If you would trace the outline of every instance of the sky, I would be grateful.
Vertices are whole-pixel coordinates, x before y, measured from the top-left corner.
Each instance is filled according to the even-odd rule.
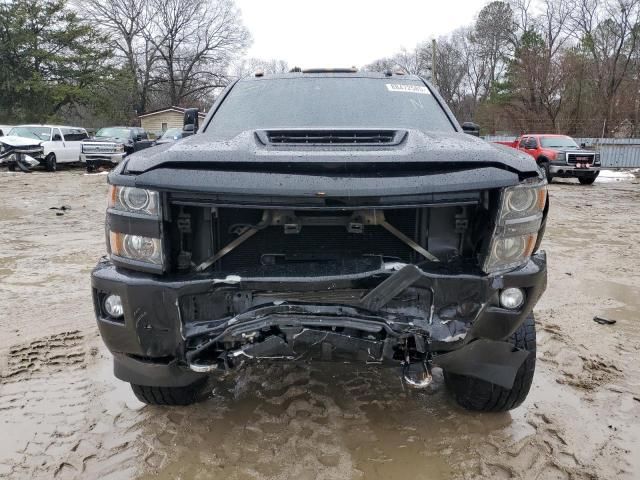
[[[379,58],[392,55],[403,47],[410,49],[420,42],[449,33],[457,28],[471,23],[486,1],[481,0],[258,0],[235,0],[241,10],[243,21],[253,37],[253,43],[246,56],[266,60],[275,59],[287,61],[290,66],[299,66],[303,68],[363,66]]]

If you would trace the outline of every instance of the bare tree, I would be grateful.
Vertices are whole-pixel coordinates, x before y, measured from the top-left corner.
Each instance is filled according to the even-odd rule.
[[[487,63],[480,53],[480,47],[474,40],[472,28],[462,28],[453,34],[457,39],[465,67],[466,67],[464,83],[469,102],[468,114],[472,116],[475,111],[475,107],[481,98],[485,98],[488,94],[486,87],[490,82],[486,81],[489,75]]]
[[[230,62],[242,54],[249,41],[249,34],[243,26],[233,0],[75,0],[85,7],[85,15],[108,34],[113,48],[118,54],[116,58],[129,73],[132,79],[137,98],[135,110],[139,113],[153,106],[178,105],[198,102],[228,82],[227,73]]]
[[[235,78],[242,78],[260,71],[266,74],[281,74],[286,73],[291,69],[286,61],[276,59],[266,60],[255,58],[243,58],[232,63],[229,70],[230,77]]]
[[[482,7],[471,33],[471,40],[474,45],[474,52],[477,56],[477,61],[481,63],[476,69],[483,72],[482,77],[483,82],[482,89],[485,97],[490,94],[493,85],[503,73],[506,66],[506,61],[513,47],[517,26],[514,20],[514,12],[509,4],[501,1],[494,1]]]
[[[465,76],[468,70],[465,57],[462,49],[459,43],[460,39],[458,36],[454,35],[450,37],[442,37],[438,39],[435,59],[436,59],[435,69],[437,72],[437,86],[440,93],[449,105],[459,117],[461,113],[461,104],[465,96],[464,85]]]
[[[492,129],[505,131],[544,130],[577,133],[582,135],[623,134],[640,131],[640,0],[495,0],[485,5],[472,25],[462,28],[439,40],[436,69],[439,73],[437,85],[460,119],[477,119]],[[401,69],[406,72],[428,76],[431,65],[431,47],[426,42],[411,50],[404,49],[391,57],[378,60],[366,68],[373,70]]]
[[[362,68],[367,71],[374,72],[380,72],[393,71],[396,67],[395,62],[390,58],[382,58],[373,61]]]
[[[533,22],[531,18],[532,12],[532,4],[533,0],[509,0],[509,4],[511,8],[515,15],[516,24],[521,31],[527,31],[531,30]]]
[[[510,108],[517,113],[517,118],[530,120],[525,127],[531,128],[531,124],[543,125],[550,130],[558,130],[558,120],[563,104],[563,89],[565,85],[565,70],[563,66],[565,59],[565,47],[570,38],[567,27],[572,9],[573,0],[542,0],[541,5],[542,11],[536,15],[524,10],[531,7],[524,1],[516,5],[516,16],[530,21],[528,29],[522,31],[516,42],[514,57],[509,66],[508,74],[514,101]]]
[[[153,4],[156,14],[152,20],[153,28],[150,40],[157,49],[162,61],[156,73],[156,82],[164,87],[170,104],[179,105],[186,101],[207,95],[215,89],[225,86],[227,82],[226,72],[233,57],[241,53],[249,43],[249,35],[241,22],[236,8],[231,0],[154,0]]]
[[[637,54],[640,31],[640,0],[610,0],[606,2],[595,0],[579,0],[571,16],[573,24],[572,31],[579,39],[583,48],[592,59],[592,67],[602,104],[603,135],[612,129],[611,122],[616,104],[616,96],[624,80],[627,75],[633,59]]]
[[[156,45],[149,41],[148,25],[154,15],[148,0],[86,0],[79,4],[85,7],[84,15],[101,28],[108,34],[112,47],[130,75],[136,97],[134,108],[138,113],[145,111],[149,90],[153,87],[152,72],[159,57]]]
[[[418,75],[426,78],[430,75],[429,73],[431,69],[431,42],[425,42],[417,45],[413,50],[402,49],[399,53],[392,57],[392,59],[396,67],[404,71],[405,73]]]
[[[407,74],[418,75],[425,78],[430,78],[431,62],[431,42],[425,42],[417,45],[415,49],[409,50],[403,47],[400,51],[391,57],[378,59],[364,67],[365,70],[383,72],[388,70],[395,71],[401,71]]]

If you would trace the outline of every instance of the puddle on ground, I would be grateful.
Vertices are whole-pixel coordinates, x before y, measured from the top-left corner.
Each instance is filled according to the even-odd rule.
[[[585,288],[596,286],[595,291],[598,297],[608,298],[616,302],[615,306],[601,308],[602,312],[599,316],[616,321],[616,325],[629,331],[640,332],[640,288],[627,285],[615,281],[607,280],[600,280],[596,281],[585,281]]]

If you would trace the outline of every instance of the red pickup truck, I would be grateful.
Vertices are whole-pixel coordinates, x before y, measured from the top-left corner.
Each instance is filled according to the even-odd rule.
[[[592,185],[600,172],[600,158],[599,153],[581,148],[570,136],[550,134],[527,134],[519,137],[512,142],[496,142],[522,151],[534,157],[536,162],[545,170],[549,184],[554,177],[564,178],[577,178],[582,185]]]

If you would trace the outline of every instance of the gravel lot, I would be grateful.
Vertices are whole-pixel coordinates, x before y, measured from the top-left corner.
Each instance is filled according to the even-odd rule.
[[[539,336],[538,367],[532,391],[526,404],[508,414],[471,414],[457,407],[446,391],[440,374],[429,391],[405,391],[396,371],[349,367],[332,370],[313,365],[255,365],[215,388],[207,402],[191,407],[166,409],[142,406],[124,384],[112,378],[110,353],[102,346],[94,320],[89,287],[89,272],[104,249],[103,214],[107,189],[105,175],[85,175],[77,169],[54,173],[19,174],[0,171],[0,478],[105,478],[345,479],[440,478],[595,479],[640,478],[640,190],[638,180],[602,183],[585,188],[572,181],[551,185],[551,215],[543,247],[549,252],[549,287],[536,312]],[[599,325],[592,320],[595,315],[617,320],[615,325]]]

